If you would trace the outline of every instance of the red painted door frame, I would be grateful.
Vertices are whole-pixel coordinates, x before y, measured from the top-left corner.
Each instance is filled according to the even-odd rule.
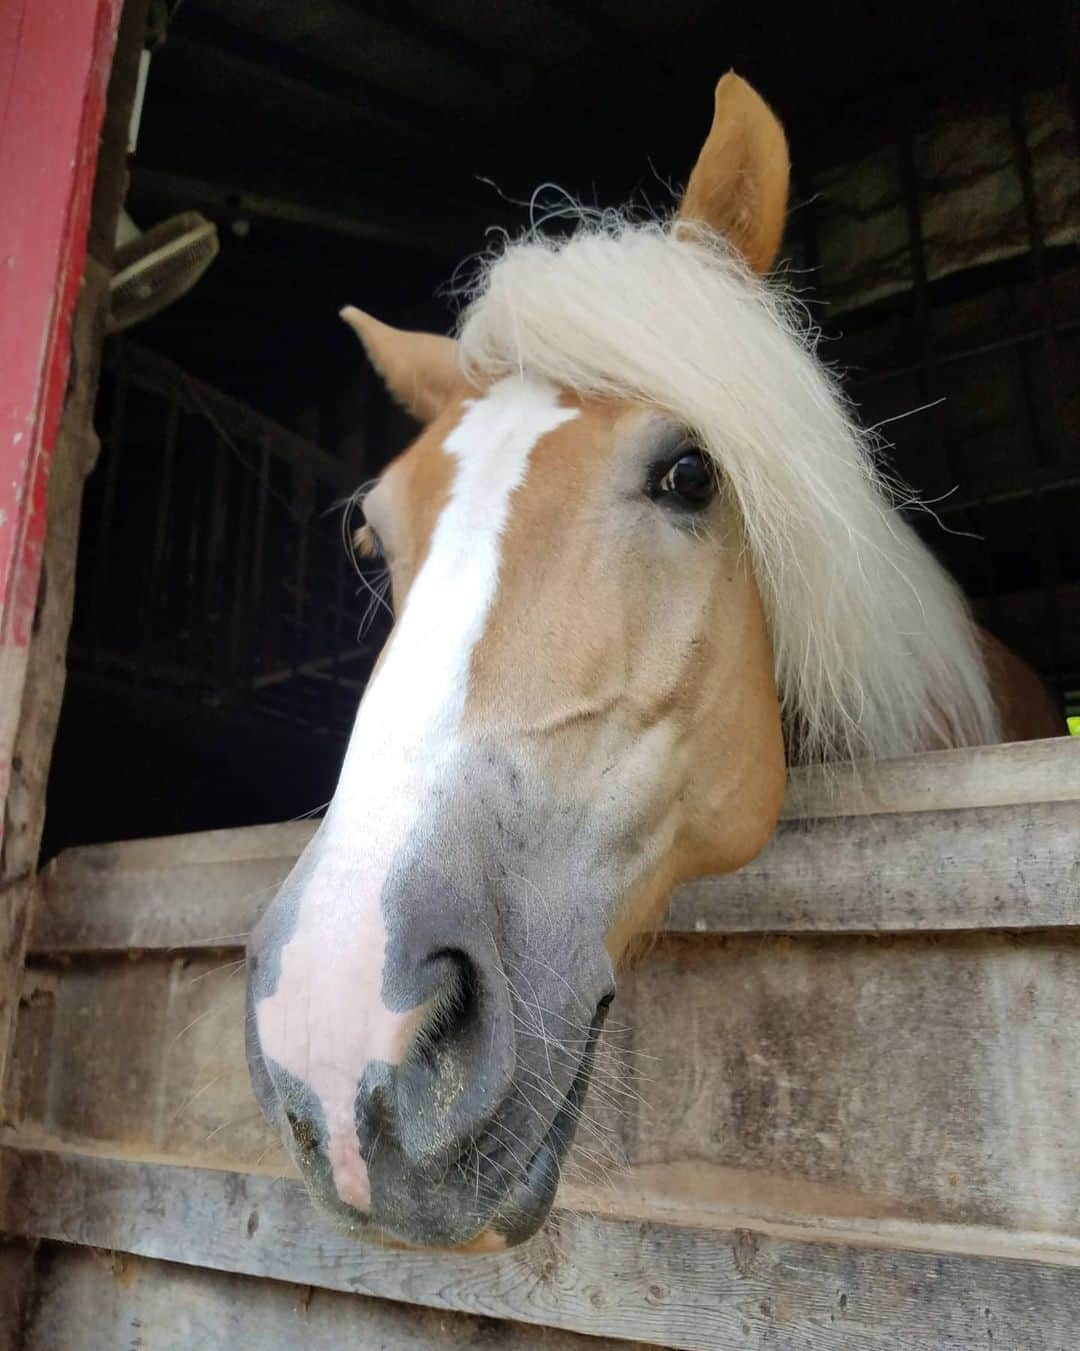
[[[71,322],[84,265],[92,192],[108,79],[123,0],[0,0],[0,814],[6,797],[12,749],[22,703],[25,668],[39,586],[48,475],[63,402],[68,367]]]

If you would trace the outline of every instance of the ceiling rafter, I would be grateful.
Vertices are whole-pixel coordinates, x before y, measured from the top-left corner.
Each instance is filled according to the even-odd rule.
[[[498,79],[502,68],[502,62],[485,49],[468,38],[452,25],[433,15],[411,0],[343,0],[353,12],[375,18],[388,28],[408,36],[411,40],[433,52],[449,57],[479,78]]]
[[[513,88],[506,78],[508,67],[505,53],[496,54],[479,44],[414,0],[342,0],[352,12],[374,19],[419,49],[448,58],[480,80],[491,83],[506,93],[513,93]],[[552,137],[573,137],[576,142],[594,142],[598,130],[617,136],[626,132],[622,119],[610,114],[610,105],[587,90],[578,90],[571,86],[562,89],[545,106],[541,137],[525,133],[520,123],[515,123],[513,137],[519,154],[523,137],[530,150],[542,149]],[[566,11],[566,20],[581,29],[583,25],[571,4]],[[579,115],[566,119],[561,112],[567,105],[588,118],[584,125]],[[541,87],[549,85],[541,68],[531,72]],[[638,50],[628,38],[623,49],[626,56]],[[637,76],[648,81],[652,73],[643,65]],[[585,27],[591,34],[594,30],[586,22]],[[521,69],[517,62],[511,69]]]
[[[269,219],[307,230],[419,252],[442,258],[458,258],[468,246],[469,230],[459,223],[453,231],[438,222],[386,209],[386,195],[372,193],[369,205],[355,199],[352,211],[323,207],[285,195],[278,195],[152,168],[136,167],[131,176],[136,194],[170,200],[204,211],[217,218],[247,217]]]
[[[605,146],[609,155],[612,135],[619,146],[625,143],[625,129],[613,122],[602,103],[588,102],[588,118],[562,116],[566,93],[547,102],[543,119],[499,116],[488,100],[478,99],[471,105],[437,109],[390,86],[378,69],[346,70],[264,37],[190,1],[181,8],[168,43],[221,62],[232,62],[252,78],[259,72],[283,83],[293,94],[333,100],[339,110],[352,109],[358,118],[380,128],[389,142],[409,143],[433,166],[456,165],[462,175],[479,173],[511,184],[520,178],[522,160],[550,158],[552,144],[559,145],[562,158],[572,157],[577,169],[590,167]],[[515,90],[500,79],[504,61],[485,57],[466,39],[451,43],[451,30],[441,23],[434,26],[411,0],[397,0],[392,4],[347,1],[354,12],[370,16],[411,43],[450,56],[478,80],[520,106]]]
[[[448,128],[457,119],[439,116],[419,102],[377,83],[371,76],[348,73],[328,63],[290,49],[233,24],[216,12],[184,7],[170,32],[167,47],[213,58],[280,85],[298,97],[322,101],[386,133],[392,139],[426,151],[431,159],[446,161]],[[505,146],[486,136],[481,128],[469,126],[468,144],[485,155],[505,155]]]
[[[596,48],[629,74],[637,87],[663,84],[669,89],[676,88],[685,78],[685,71],[678,70],[660,49],[645,50],[636,38],[612,22],[609,16],[598,12],[577,0],[545,0],[546,8],[586,35]]]

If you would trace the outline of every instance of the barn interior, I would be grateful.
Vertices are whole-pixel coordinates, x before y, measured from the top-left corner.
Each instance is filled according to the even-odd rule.
[[[706,6],[692,0],[434,4],[434,0],[154,0],[144,38],[149,57],[125,209],[142,230],[190,210],[215,223],[220,252],[190,292],[107,342],[96,423],[103,447],[84,499],[67,687],[49,787],[44,856],[73,844],[279,820],[317,811],[329,798],[353,711],[388,624],[377,575],[356,570],[342,543],[342,500],[408,442],[410,423],[389,401],[336,311],[354,302],[396,325],[449,331],[466,262],[503,230],[515,233],[565,201],[663,211],[687,175],[709,121],[714,80],[731,66],[751,80],[780,113],[790,135],[794,175],[784,266],[865,421],[881,429],[887,466],[929,504],[911,518],[967,591],[982,622],[1042,673],[1067,711],[1080,712],[1080,339],[1080,172],[1077,155],[1076,9],[1053,0],[1012,3]]]
[[[343,501],[411,436],[336,313],[349,300],[396,324],[450,329],[463,259],[568,200],[664,210],[702,143],[717,74],[734,66],[768,96],[789,128],[795,173],[783,268],[890,468],[928,502],[911,519],[965,587],[981,621],[1039,670],[1065,711],[1080,715],[1078,372],[1080,189],[1077,100],[1080,9],[1054,1],[716,7],[679,0],[458,0],[123,0],[23,9],[53,15],[44,61],[78,52],[104,85],[112,18],[121,10],[63,418],[52,462],[44,558],[6,804],[0,980],[1,1186],[0,1351],[78,1348],[505,1348],[511,1351],[631,1351],[631,1347],[1073,1347],[1080,1308],[1080,1154],[1076,1126],[1080,961],[1076,877],[1080,742],[1064,738],[945,752],[827,773],[798,767],[768,850],[742,870],[679,888],[656,940],[625,970],[551,1219],[531,1242],[502,1255],[411,1253],[359,1244],[314,1212],[283,1142],[253,1101],[246,1057],[245,944],[257,911],[294,865],[332,786],[354,709],[388,624],[376,571],[357,572],[342,542]],[[159,269],[108,288],[122,199]],[[66,691],[51,775],[42,868],[34,868],[65,647]],[[74,622],[66,634],[81,499]],[[213,225],[217,257],[192,222],[193,211]],[[99,347],[103,310],[124,327]]]

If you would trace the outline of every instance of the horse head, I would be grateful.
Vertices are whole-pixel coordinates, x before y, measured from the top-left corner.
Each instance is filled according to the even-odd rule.
[[[714,121],[673,221],[640,225],[603,218],[562,242],[526,238],[488,267],[456,339],[396,331],[353,308],[344,312],[388,386],[424,427],[365,497],[361,546],[386,558],[397,620],[361,701],[335,795],[312,842],[250,936],[248,1056],[256,1089],[320,1205],[353,1231],[417,1246],[495,1248],[527,1238],[547,1214],[585,1092],[617,970],[635,936],[657,924],[673,886],[694,876],[737,868],[763,848],[775,826],[785,786],[785,724],[809,754],[905,750],[939,731],[943,740],[980,739],[989,716],[963,604],[884,498],[865,443],[784,302],[763,279],[779,248],[788,193],[788,148],[777,117],[745,82],[730,74],[717,87]]]

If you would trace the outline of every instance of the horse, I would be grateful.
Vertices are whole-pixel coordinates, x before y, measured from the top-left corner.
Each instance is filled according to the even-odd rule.
[[[390,390],[422,427],[364,498],[359,548],[386,561],[396,619],[360,703],[334,795],[317,832],[252,932],[247,948],[247,1053],[255,1092],[321,1211],[349,1234],[413,1248],[493,1251],[528,1239],[548,1214],[588,1084],[618,969],[637,937],[654,929],[678,883],[739,868],[764,848],[779,817],[789,763],[857,761],[1061,732],[1061,719],[1032,672],[977,629],[959,590],[900,514],[897,495],[784,287],[771,278],[788,208],[789,152],[781,122],[749,84],[730,72],[717,84],[712,125],[676,210],[668,221],[597,212],[558,239],[533,230],[485,261],[455,338],[394,330],[352,306],[342,312]]]

